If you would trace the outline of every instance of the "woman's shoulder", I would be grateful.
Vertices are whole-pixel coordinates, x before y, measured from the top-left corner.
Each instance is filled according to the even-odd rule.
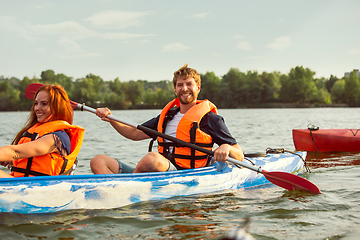
[[[62,148],[64,149],[66,150],[67,154],[69,154],[71,150],[71,143],[69,135],[63,130],[59,130],[52,133],[53,134],[55,135],[55,145],[58,146],[63,146],[59,148],[62,149]],[[61,144],[58,142],[59,140],[61,143]]]
[[[51,134],[54,134],[58,136],[59,138],[64,139],[69,139],[70,142],[70,138],[68,134],[63,130],[57,130],[59,131],[55,131]]]

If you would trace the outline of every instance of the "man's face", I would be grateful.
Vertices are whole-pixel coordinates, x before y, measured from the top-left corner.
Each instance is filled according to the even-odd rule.
[[[177,81],[175,88],[175,93],[178,98],[182,104],[188,104],[193,102],[197,100],[198,95],[200,91],[200,86],[197,86],[195,81],[193,77],[189,77],[185,79],[178,76]]]

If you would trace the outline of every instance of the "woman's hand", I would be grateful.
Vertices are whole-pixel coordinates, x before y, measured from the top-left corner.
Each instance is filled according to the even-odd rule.
[[[12,162],[10,161],[3,161],[5,162],[0,162],[0,166],[1,165],[5,167],[8,166],[8,168],[12,166]]]

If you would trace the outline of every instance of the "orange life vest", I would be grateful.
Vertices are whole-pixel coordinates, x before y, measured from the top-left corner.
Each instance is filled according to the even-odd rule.
[[[200,122],[204,115],[211,111],[217,114],[217,109],[214,104],[207,100],[197,101],[196,105],[192,107],[187,111],[179,122],[176,132],[176,138],[199,146],[207,149],[212,150],[213,144],[212,137],[204,132],[199,128]],[[188,147],[176,146],[171,142],[165,142],[163,138],[158,137],[158,151],[165,156],[168,156],[169,146],[174,146],[170,161],[179,169],[186,169],[203,167],[207,165],[208,159],[206,154]],[[176,106],[180,107],[180,102],[178,98],[167,104],[161,112],[158,124],[158,131],[164,133],[166,125],[165,119],[167,114],[170,109]]]
[[[65,121],[59,120],[43,123],[39,123],[30,128],[23,135],[18,144],[21,144],[33,141],[49,133],[61,130],[63,130],[69,135],[71,144],[71,150],[70,154],[66,156],[56,153],[51,153],[40,156],[28,158],[20,159],[13,161],[13,167],[11,170],[11,175],[15,177],[34,176],[63,175],[70,174],[73,166],[76,162],[76,158],[80,150],[82,143],[85,129],[78,126],[72,125]]]

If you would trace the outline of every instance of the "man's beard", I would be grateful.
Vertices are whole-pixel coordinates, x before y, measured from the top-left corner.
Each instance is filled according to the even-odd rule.
[[[178,98],[182,104],[188,104],[194,102],[198,95],[199,94],[194,93],[196,92],[191,91],[190,94],[191,92],[191,96],[186,98],[187,99],[182,98],[181,95],[185,92],[181,92],[178,94],[177,95]]]

